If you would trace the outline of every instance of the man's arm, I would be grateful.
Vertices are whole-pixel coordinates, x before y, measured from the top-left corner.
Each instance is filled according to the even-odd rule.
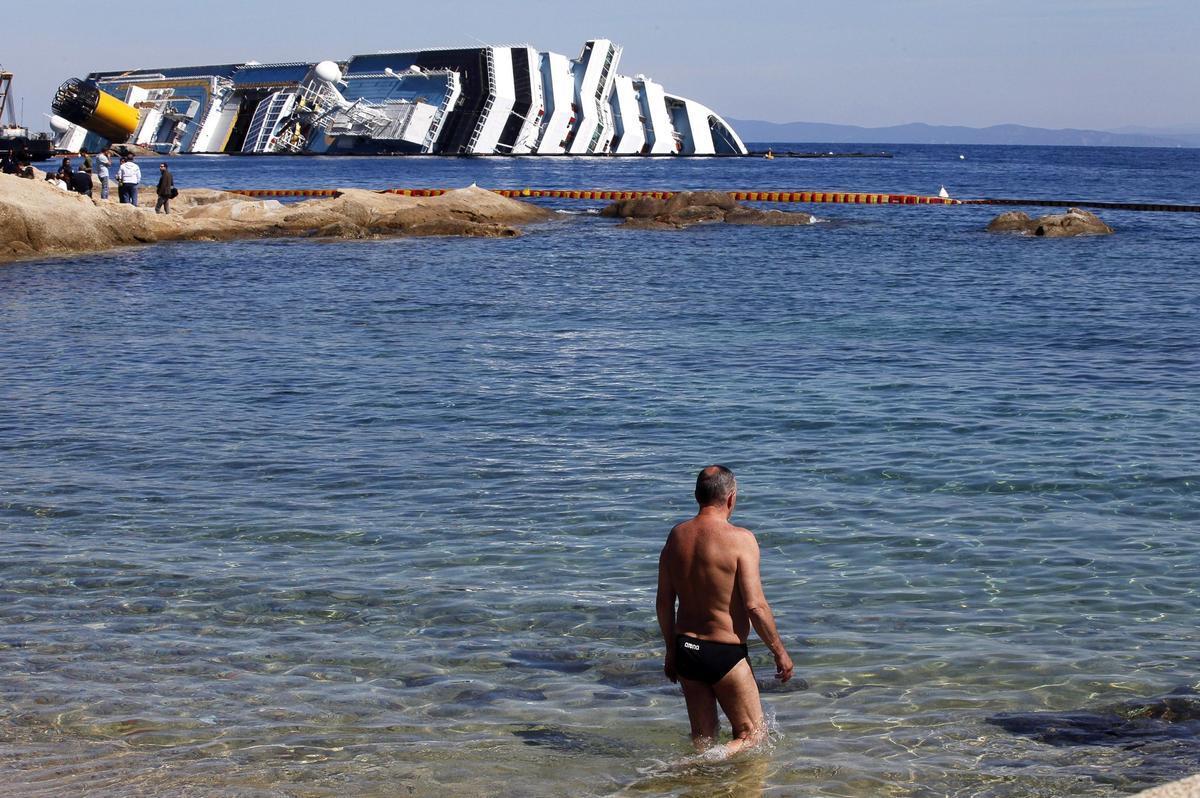
[[[762,588],[760,573],[760,551],[756,540],[752,534],[747,532],[748,540],[739,553],[737,579],[738,587],[753,628],[772,653],[777,669],[776,678],[784,683],[792,677],[794,666],[778,633],[773,615]]]
[[[667,557],[667,545],[660,554],[656,603],[656,612],[665,646],[664,673],[671,682],[676,682],[674,641],[675,609],[677,595],[670,576],[666,561]]]

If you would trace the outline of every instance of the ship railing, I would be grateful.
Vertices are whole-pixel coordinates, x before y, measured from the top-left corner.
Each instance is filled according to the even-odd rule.
[[[449,72],[446,78],[446,90],[442,101],[439,105],[422,144],[422,152],[432,152],[436,139],[440,132],[446,115],[448,111],[447,106],[456,89],[457,73]]]
[[[492,48],[488,47],[484,49],[486,69],[488,81],[488,93],[487,98],[478,118],[477,124],[467,145],[467,152],[474,152],[490,114],[496,98],[496,78],[493,53]]]
[[[371,135],[386,127],[389,121],[387,117],[374,109],[365,105],[361,98],[342,110],[340,114],[348,121],[347,127],[353,126]]]
[[[327,94],[323,87],[319,88],[310,83],[301,85],[297,93],[298,95],[298,103],[314,111],[321,111],[327,102],[328,99]]]

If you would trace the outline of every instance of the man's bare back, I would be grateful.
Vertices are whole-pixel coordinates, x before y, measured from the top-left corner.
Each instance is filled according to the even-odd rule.
[[[666,648],[664,670],[670,681],[680,681],[686,699],[694,744],[702,750],[714,744],[719,726],[716,708],[718,703],[731,723],[734,739],[727,747],[729,753],[760,743],[766,732],[759,695],[745,648],[751,625],[771,651],[776,662],[776,678],[786,681],[792,677],[793,665],[775,627],[774,619],[762,589],[759,570],[760,551],[752,532],[728,523],[736,502],[736,483],[731,472],[722,466],[708,466],[698,476],[696,494],[700,509],[695,517],[673,528],[661,553],[656,609]]]

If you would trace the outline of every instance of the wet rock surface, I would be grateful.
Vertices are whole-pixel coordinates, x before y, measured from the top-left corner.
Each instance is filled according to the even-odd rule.
[[[1057,747],[1091,746],[1118,749],[1135,757],[1132,765],[1122,769],[1122,776],[1147,784],[1169,782],[1200,771],[1200,694],[1185,685],[1164,696],[1126,702],[1113,706],[1064,712],[1044,711],[1021,713],[1002,713],[988,718],[987,722],[1016,735],[1025,736],[1044,744]],[[1156,797],[1196,795],[1200,792],[1152,793]]]
[[[1075,208],[1071,208],[1065,213],[1047,215],[1034,219],[1022,211],[1010,211],[999,215],[988,224],[987,231],[994,233],[1013,233],[1051,238],[1112,234],[1114,230],[1093,213]]]
[[[512,733],[523,741],[525,745],[548,748],[559,752],[577,754],[582,753],[602,756],[627,757],[630,753],[630,745],[625,741],[607,736],[570,730],[559,726],[549,725],[529,725],[522,728],[514,729]]]
[[[551,212],[474,186],[435,197],[407,197],[362,190],[346,190],[335,198],[310,200],[291,204],[253,199],[237,194],[206,189],[184,189],[171,204],[171,215],[153,214],[154,191],[144,187],[140,193],[141,207],[119,204],[114,198],[104,201],[60,190],[43,181],[0,175],[0,262],[27,257],[80,253],[164,241],[223,241],[253,238],[305,237],[344,239],[382,238],[392,236],[446,236],[511,237],[520,235],[520,226],[551,218]]]
[[[767,211],[739,204],[725,192],[702,191],[698,192],[678,192],[668,199],[643,198],[615,201],[601,211],[603,217],[624,219],[622,227],[652,230],[678,230],[701,224],[720,223],[765,226],[790,226],[811,224],[816,220],[812,215],[800,212]]]

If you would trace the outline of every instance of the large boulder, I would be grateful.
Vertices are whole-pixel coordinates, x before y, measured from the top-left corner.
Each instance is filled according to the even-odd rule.
[[[1012,211],[1001,214],[992,220],[987,227],[988,232],[999,233],[1007,232],[1051,238],[1091,235],[1110,235],[1115,231],[1093,213],[1076,208],[1071,208],[1066,213],[1046,215],[1032,220],[1026,213],[1019,211]]]
[[[636,229],[651,230],[671,230],[687,228],[699,224],[724,223],[748,225],[775,226],[811,224],[815,219],[810,214],[799,212],[765,211],[737,203],[728,193],[712,191],[678,192],[668,199],[643,198],[615,201],[601,211],[601,216],[624,219],[622,226]]]
[[[1004,232],[1025,233],[1030,232],[1032,221],[1028,214],[1022,211],[1008,211],[994,218],[987,226],[987,232],[1000,233]]]
[[[731,224],[763,226],[792,226],[812,224],[816,221],[815,217],[809,214],[801,212],[786,212],[778,210],[765,210],[743,206],[738,206],[726,214],[725,222]]]
[[[638,219],[652,219],[664,213],[666,206],[666,200],[648,197],[643,197],[635,199],[619,200],[612,203],[601,210],[600,215],[609,218]]]
[[[670,215],[680,214],[688,208],[703,207],[711,207],[726,211],[732,210],[738,205],[728,193],[713,191],[697,191],[693,192],[677,192],[667,201],[664,212]]]

